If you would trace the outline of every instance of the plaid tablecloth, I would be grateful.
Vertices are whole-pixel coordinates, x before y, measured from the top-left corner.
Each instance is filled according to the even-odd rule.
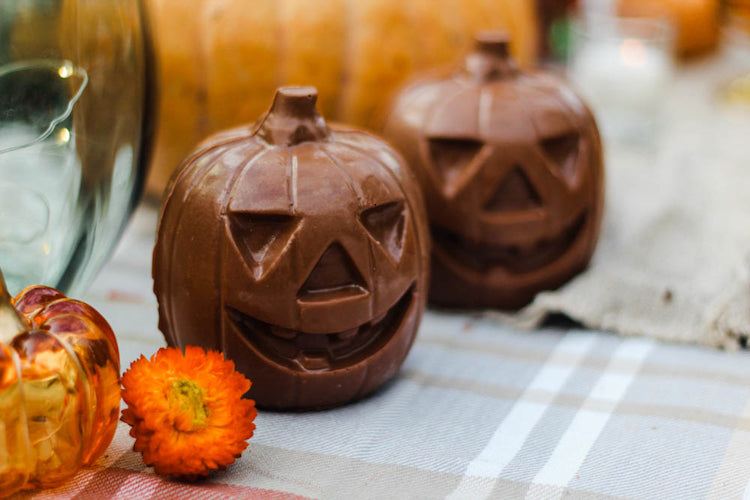
[[[133,450],[127,427],[122,423],[106,455],[63,488],[23,496],[38,498],[198,498],[315,498],[336,499],[369,498],[623,498],[739,498],[750,495],[750,353],[729,353],[700,347],[663,344],[650,339],[624,338],[598,332],[556,329],[519,332],[484,318],[430,311],[425,317],[417,341],[396,380],[365,401],[334,410],[311,413],[258,413],[256,433],[242,457],[229,470],[192,485],[160,479]],[[149,355],[165,344],[157,328],[156,302],[151,291],[150,258],[156,214],[152,207],[142,206],[113,257],[84,298],[98,308],[110,321],[119,338],[124,369],[141,354]]]

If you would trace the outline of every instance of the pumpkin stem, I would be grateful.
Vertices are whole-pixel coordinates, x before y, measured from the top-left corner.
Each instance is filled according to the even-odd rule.
[[[307,141],[317,141],[325,139],[329,134],[329,130],[325,122],[316,109],[317,88],[309,86],[289,86],[279,88],[276,93],[271,107],[262,120],[257,131],[257,135],[271,145],[286,146],[292,146]]]
[[[10,343],[14,337],[28,329],[27,325],[20,315],[13,306],[11,302],[11,297],[6,285],[2,272],[0,270],[0,343]]]
[[[467,73],[474,79],[481,81],[495,80],[515,76],[519,71],[517,64],[510,52],[510,37],[504,32],[488,31],[476,34],[474,51],[467,56],[464,63],[463,71]]]

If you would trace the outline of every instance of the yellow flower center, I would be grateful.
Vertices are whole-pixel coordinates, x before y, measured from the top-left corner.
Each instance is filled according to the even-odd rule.
[[[204,401],[206,393],[205,389],[194,382],[186,379],[175,379],[169,387],[168,399],[171,407],[177,407],[181,414],[188,417],[188,421],[181,420],[177,422],[178,426],[182,427],[187,424],[186,429],[179,430],[192,430],[203,426],[208,418],[210,413]]]

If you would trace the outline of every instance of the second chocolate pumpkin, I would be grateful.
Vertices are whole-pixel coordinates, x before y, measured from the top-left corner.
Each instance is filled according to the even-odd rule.
[[[518,308],[529,302],[538,291],[556,288],[587,266],[598,238],[604,203],[604,175],[602,149],[596,123],[584,102],[558,77],[539,71],[520,71],[508,52],[509,41],[503,33],[484,33],[477,36],[475,51],[467,56],[450,77],[432,76],[412,83],[399,93],[383,132],[413,168],[424,192],[429,215],[433,245],[430,301],[436,305],[458,308]]]

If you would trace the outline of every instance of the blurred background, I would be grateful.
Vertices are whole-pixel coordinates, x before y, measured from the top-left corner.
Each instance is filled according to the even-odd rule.
[[[237,2],[215,0],[186,4],[168,0],[149,0],[149,11],[155,28],[162,86],[160,116],[153,169],[148,180],[148,192],[158,198],[172,169],[199,140],[217,130],[255,120],[264,110],[268,97],[279,84],[315,84],[320,90],[321,111],[328,117],[377,130],[384,103],[401,83],[416,73],[453,63],[469,48],[474,32],[494,28],[511,34],[514,54],[523,66],[543,65],[561,72],[567,72],[601,120],[607,136],[625,139],[653,138],[666,104],[664,97],[677,69],[695,67],[709,60],[723,59],[711,69],[717,98],[735,107],[747,101],[747,80],[742,78],[749,70],[748,0],[509,0],[460,2],[415,0],[411,2],[330,0],[316,3],[314,9],[296,0],[275,3],[262,1],[249,10]]]

